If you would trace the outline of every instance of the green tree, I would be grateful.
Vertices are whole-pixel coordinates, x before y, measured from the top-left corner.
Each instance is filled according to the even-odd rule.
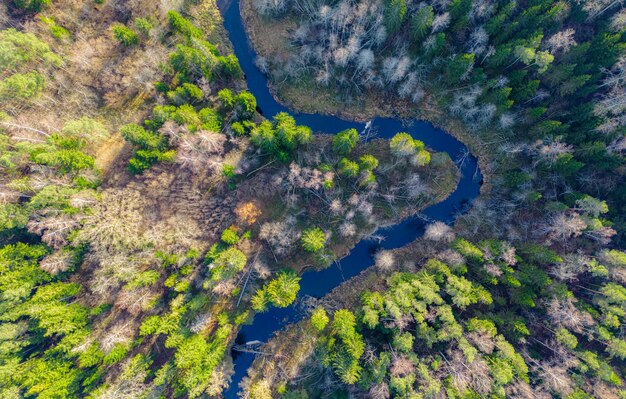
[[[239,271],[243,270],[247,262],[247,256],[241,251],[234,247],[230,247],[218,254],[214,261],[210,265],[212,280],[218,281],[234,277]]]
[[[301,242],[304,249],[309,252],[318,252],[324,249],[326,242],[326,238],[324,233],[320,227],[314,227],[316,228],[311,228],[304,231],[301,238]]]
[[[448,63],[447,68],[446,74],[449,82],[455,84],[467,78],[468,74],[472,69],[474,64],[475,58],[475,54],[466,54],[457,55],[452,61]]]
[[[175,71],[179,72],[188,80],[195,80],[203,77],[212,79],[215,69],[218,64],[217,56],[218,52],[214,45],[208,42],[202,40],[196,39],[190,45],[180,44],[176,46],[176,51],[170,54],[170,63]]]
[[[122,24],[115,24],[112,28],[113,34],[116,40],[123,45],[127,47],[136,46],[139,42],[139,36],[135,31],[128,27]]]
[[[368,154],[365,154],[359,158],[359,165],[360,169],[365,170],[373,171],[375,169],[379,166],[379,162],[377,158],[372,155]]]
[[[225,110],[229,111],[233,109],[236,103],[236,97],[232,90],[228,89],[223,89],[218,92],[218,99],[221,105]]]
[[[221,241],[228,245],[234,245],[238,243],[240,239],[240,238],[237,233],[233,228],[228,228],[222,232],[221,239]]]
[[[299,146],[310,142],[312,134],[311,129],[305,126],[297,126],[293,117],[283,112],[282,112],[274,116],[274,125],[277,138],[281,148],[287,151],[292,151]]]
[[[384,0],[384,11],[385,25],[387,29],[390,34],[394,34],[398,32],[404,21],[406,17],[407,10],[407,6],[405,0]]]
[[[452,243],[452,247],[464,256],[469,260],[475,262],[480,263],[484,262],[484,259],[482,251],[472,243],[462,238],[458,238]]]
[[[11,101],[28,100],[38,97],[42,92],[44,88],[44,83],[45,79],[43,75],[38,72],[31,72],[27,73],[16,73],[4,79],[0,80],[0,104]]]
[[[135,27],[140,31],[143,36],[149,36],[154,26],[150,19],[148,18],[135,18],[134,23]]]
[[[339,162],[337,166],[338,166],[338,173],[343,176],[350,178],[356,178],[359,174],[359,166],[357,163],[350,160],[346,158],[342,158]]]
[[[40,358],[31,358],[20,366],[17,370],[16,378],[29,396],[35,396],[42,399],[52,399],[77,397],[79,389],[79,382],[80,370],[74,366],[73,362],[52,358],[48,359]]]
[[[264,121],[252,129],[250,138],[253,144],[282,161],[287,161],[291,157],[294,150],[300,146],[310,142],[312,134],[311,129],[305,126],[300,126],[296,125],[295,120],[288,113],[281,112],[274,117],[274,123]]]
[[[332,333],[336,335],[339,339],[339,344],[333,343],[329,346],[330,360],[334,370],[342,382],[349,384],[354,384],[358,381],[362,370],[359,361],[364,352],[365,346],[362,335],[356,331],[356,318],[353,313],[346,309],[341,309],[336,311],[333,317],[332,328]]]
[[[27,208],[19,205],[13,204],[0,204],[0,233],[4,230],[19,229],[24,228],[28,222],[29,217],[29,213]]]
[[[30,65],[34,62],[41,62],[46,66],[60,66],[62,62],[62,58],[52,52],[48,44],[38,38],[32,33],[24,33],[12,28],[4,30],[0,30],[0,70],[6,71],[17,72],[22,68]]]
[[[28,298],[36,287],[48,282],[52,280],[52,276],[38,267],[38,260],[42,258],[48,252],[43,245],[30,245],[22,243],[17,243],[13,245],[6,245],[0,249],[0,297],[4,306],[8,309],[18,304]]]
[[[413,139],[409,134],[404,132],[400,132],[395,135],[390,141],[390,149],[393,155],[401,158],[410,156],[423,149],[425,145],[421,141]]]
[[[519,45],[515,47],[514,53],[517,58],[522,62],[527,65],[531,64],[535,58],[536,52],[535,54],[535,49],[529,47],[521,46],[523,45]]]
[[[251,308],[257,312],[266,312],[270,304],[270,299],[268,295],[267,291],[264,286],[263,288],[257,290],[251,299]]]
[[[561,343],[570,349],[574,349],[578,345],[578,341],[575,335],[572,334],[567,330],[563,328],[559,328],[556,332],[556,337],[557,341]]]
[[[196,27],[192,22],[185,18],[177,12],[172,10],[167,13],[170,26],[173,31],[178,33],[190,39],[192,38],[201,39],[203,36],[202,30]]]
[[[393,340],[393,347],[402,352],[408,353],[412,352],[413,346],[414,338],[412,334],[408,332],[401,333],[403,334],[394,335]]]
[[[223,119],[215,109],[209,108],[203,108],[198,112],[198,116],[202,123],[202,129],[207,130],[213,132],[220,132],[222,128],[223,123]]]
[[[603,249],[599,255],[600,260],[604,263],[613,268],[620,269],[626,268],[626,253],[618,250],[611,249],[611,250],[607,249]]]
[[[129,172],[136,174],[141,173],[156,163],[161,162],[172,162],[175,152],[167,149],[167,141],[164,137],[135,124],[130,124],[122,127],[121,132],[124,138],[129,142],[139,147],[129,162]]]
[[[353,129],[347,129],[336,134],[333,138],[332,143],[332,147],[334,152],[340,155],[346,155],[350,153],[356,146],[359,140],[359,138],[357,130],[352,128]]]
[[[229,79],[241,79],[243,76],[243,72],[235,55],[231,54],[224,56],[217,56],[217,67],[215,71],[216,75],[222,78]]]
[[[193,84],[189,83],[184,83],[173,91],[169,91],[167,94],[168,99],[173,103],[177,105],[180,105],[188,103],[195,103],[200,101],[203,99],[204,95],[201,89],[197,86]]]
[[[174,358],[174,363],[179,374],[175,381],[183,390],[187,392],[190,398],[195,398],[201,396],[210,385],[212,372],[218,365],[224,356],[228,342],[228,338],[232,328],[229,324],[222,324],[217,330],[213,336],[213,340],[209,341],[199,334],[195,334],[183,339],[181,343],[177,346]]]
[[[34,156],[34,161],[38,164],[45,165],[57,168],[62,173],[78,172],[85,169],[92,169],[95,165],[95,159],[92,157],[78,150],[72,149],[62,149],[54,151],[40,153]]]
[[[538,68],[538,71],[540,74],[546,72],[554,60],[554,56],[550,52],[546,51],[538,51],[535,56],[534,63]]]
[[[426,36],[430,32],[434,16],[433,6],[427,5],[418,10],[414,13],[411,19],[411,33],[412,39],[416,42],[421,42]]]
[[[236,96],[235,101],[235,111],[238,119],[241,120],[247,119],[251,119],[256,111],[256,107],[257,105],[255,97],[251,93],[246,91],[242,91]]]
[[[256,293],[252,302],[254,309],[258,311],[266,311],[268,304],[281,308],[291,305],[295,300],[300,287],[299,283],[300,277],[291,271],[282,271],[277,274],[277,276]]]
[[[121,132],[126,141],[145,149],[154,149],[161,148],[164,144],[164,139],[161,137],[150,131],[145,130],[144,128],[138,125],[134,124],[129,124],[121,128]]]
[[[157,150],[138,150],[129,161],[128,169],[131,174],[140,174],[151,167],[153,165],[160,162],[172,162],[176,151],[165,151],[165,152]]]
[[[97,120],[87,117],[81,117],[80,119],[70,120],[65,123],[62,130],[62,136],[90,143],[97,142],[106,138],[109,137],[109,132],[105,125]]]
[[[40,12],[45,8],[52,4],[52,0],[13,0],[13,2],[17,8],[20,8],[30,12]]]
[[[251,142],[256,146],[260,148],[270,154],[275,154],[278,150],[278,146],[279,144],[272,123],[266,120],[255,127],[251,132]]]
[[[415,158],[415,162],[416,162],[418,166],[425,166],[429,164],[431,160],[431,156],[429,152],[425,150],[422,150],[418,151]]]
[[[77,303],[68,303],[70,298],[77,296],[81,288],[78,284],[61,282],[55,282],[39,287],[35,293],[25,306],[23,312],[26,315],[37,321],[38,325],[44,332],[44,336],[65,335],[76,333],[83,336],[83,332],[88,322],[88,311],[86,307]]]
[[[313,327],[319,331],[323,331],[330,321],[328,316],[324,308],[318,307],[312,312],[311,317],[311,323]]]
[[[361,173],[361,177],[359,180],[359,185],[363,187],[371,186],[375,184],[377,182],[377,178],[371,170],[366,170]]]
[[[491,304],[492,300],[491,294],[481,286],[473,283],[463,277],[459,277],[454,275],[450,275],[447,280],[446,291],[452,298],[453,304],[462,309],[468,306],[476,303]]]

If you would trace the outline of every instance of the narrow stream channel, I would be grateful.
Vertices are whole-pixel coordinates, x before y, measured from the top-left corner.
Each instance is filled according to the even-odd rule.
[[[373,254],[378,250],[400,248],[421,236],[428,221],[441,221],[452,225],[458,216],[468,210],[473,200],[479,195],[482,176],[475,157],[471,155],[465,145],[451,135],[427,122],[421,121],[405,121],[389,118],[377,118],[370,121],[377,138],[390,138],[397,133],[403,131],[424,142],[430,149],[440,152],[447,152],[460,168],[461,178],[456,190],[445,200],[424,210],[420,215],[409,218],[393,226],[378,230],[375,234],[385,238],[380,242],[361,240],[348,255],[325,270],[305,272],[302,276],[299,298],[307,296],[322,297],[345,281],[353,277],[374,264]],[[347,128],[356,128],[359,132],[365,129],[365,124],[326,115],[293,112],[277,102],[269,91],[267,78],[255,65],[256,54],[249,43],[240,13],[239,0],[234,0],[221,9],[225,26],[246,79],[249,91],[256,97],[258,108],[265,117],[270,118],[280,112],[289,112],[299,124],[309,126],[313,131],[335,134]],[[239,344],[254,341],[266,342],[276,331],[303,318],[304,314],[297,302],[288,308],[272,308],[266,312],[255,315],[253,324],[243,326],[235,341]],[[243,352],[233,352],[235,374],[229,387],[224,393],[225,398],[236,398],[240,383],[254,359],[254,354]]]

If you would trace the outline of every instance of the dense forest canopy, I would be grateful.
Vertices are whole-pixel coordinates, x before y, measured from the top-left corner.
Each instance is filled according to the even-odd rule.
[[[304,318],[262,344],[239,393],[246,398],[368,397],[377,398],[626,398],[626,168],[626,4],[619,0],[333,0],[240,0],[243,19],[275,94],[292,106],[366,121],[375,115],[431,121],[465,142],[478,159],[485,181],[480,195],[452,226],[430,219],[422,237],[399,249],[374,253],[375,264],[322,299],[298,296],[307,270],[328,268],[381,226],[392,225],[448,197],[455,190],[463,161],[435,151],[403,131],[385,132],[390,139],[366,139],[354,128],[329,136],[302,125],[291,114],[262,115],[233,50],[213,0],[127,1],[7,0],[0,2],[0,398],[136,398],[221,397],[234,378],[232,349],[239,330],[258,314],[298,303]]]
[[[381,255],[382,270],[410,272],[402,275],[391,274],[386,285],[362,296],[362,305],[350,303],[354,335],[345,336],[331,323],[312,330],[304,324],[314,348],[314,360],[304,360],[310,352],[303,351],[301,363],[269,366],[259,361],[249,383],[249,393],[263,392],[263,385],[293,384],[293,395],[320,395],[316,381],[325,380],[328,391],[366,393],[372,397],[585,397],[622,397],[623,356],[615,350],[623,345],[623,321],[613,318],[613,330],[596,318],[605,313],[597,308],[607,293],[623,292],[622,270],[605,265],[623,257],[624,173],[624,98],[625,12],[620,1],[355,1],[274,1],[244,0],[242,8],[259,55],[257,64],[268,73],[278,91],[294,106],[309,109],[317,104],[304,100],[295,88],[301,85],[324,95],[329,91],[343,102],[371,113],[371,96],[392,105],[405,116],[417,115],[447,126],[450,114],[464,123],[460,133],[480,155],[489,179],[489,194],[481,197],[467,216],[462,216],[457,231],[474,241],[456,241],[446,250],[419,247],[422,252],[402,252],[401,259]],[[492,338],[507,339],[516,351],[498,352],[474,336],[480,323]],[[424,298],[425,271],[436,266],[441,277],[430,276],[444,292],[442,299]],[[435,224],[425,233],[428,240],[448,242],[451,234],[445,226]],[[584,362],[591,357],[608,365],[594,374]],[[318,368],[316,372],[295,374],[287,367]],[[447,301],[451,306],[448,320],[437,310]],[[295,350],[277,339],[272,348]],[[340,306],[330,300],[323,302],[332,310]],[[509,261],[493,262],[506,253]],[[374,114],[388,108],[374,105]],[[514,277],[517,267],[524,278]],[[281,33],[266,38],[275,29]],[[297,383],[305,375],[309,382]],[[403,302],[410,297],[420,302]]]
[[[310,0],[270,1],[255,0],[252,7],[264,16],[256,25],[268,25],[267,29],[279,29],[287,23],[288,48],[271,48],[258,37],[262,50],[259,62],[278,83],[286,79],[296,85],[309,80],[322,87],[330,86],[339,91],[344,101],[357,102],[368,92],[385,94],[385,101],[414,103],[416,107],[429,109],[433,105],[459,118],[470,131],[486,130],[490,140],[501,141],[495,148],[506,162],[496,159],[504,184],[514,195],[507,195],[507,203],[513,198],[543,203],[558,201],[572,204],[584,193],[608,202],[612,223],[588,233],[600,240],[607,240],[617,233],[616,242],[621,242],[624,209],[623,153],[624,149],[624,12],[619,1],[448,1],[416,2],[394,1],[330,2]],[[537,233],[553,227],[544,225]]]

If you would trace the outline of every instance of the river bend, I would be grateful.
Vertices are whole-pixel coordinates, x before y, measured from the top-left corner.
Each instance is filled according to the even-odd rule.
[[[379,250],[399,248],[413,241],[422,235],[427,221],[440,221],[452,225],[459,215],[466,212],[475,198],[479,195],[482,177],[476,158],[470,154],[466,146],[451,135],[427,122],[421,121],[406,121],[390,118],[376,118],[371,121],[371,127],[376,133],[376,138],[390,138],[397,133],[403,131],[424,142],[426,146],[435,151],[448,153],[453,160],[457,160],[461,175],[457,188],[447,199],[426,209],[419,215],[408,218],[397,224],[377,231],[375,235],[385,238],[381,241],[361,240],[348,255],[324,270],[305,272],[302,276],[299,298],[306,296],[322,297],[342,283],[374,264],[373,254]],[[295,119],[297,124],[309,126],[313,131],[334,134],[348,128],[355,128],[362,132],[366,127],[365,123],[356,122],[329,115],[300,113],[292,111],[277,102],[270,92],[267,78],[255,65],[256,54],[249,41],[241,18],[239,0],[234,0],[221,9],[225,26],[246,79],[248,90],[256,97],[258,110],[268,119],[280,112],[289,112]],[[271,308],[266,312],[255,315],[253,324],[243,326],[236,339],[237,343],[256,341],[266,342],[277,331],[287,325],[301,320],[305,315],[296,303],[286,308]],[[225,398],[237,398],[239,384],[254,360],[252,353],[233,352],[235,374],[229,387],[224,393]]]

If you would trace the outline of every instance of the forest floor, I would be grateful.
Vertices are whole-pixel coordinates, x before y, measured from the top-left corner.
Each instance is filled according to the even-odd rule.
[[[334,115],[348,119],[360,121],[367,121],[375,117],[387,117],[414,118],[418,115],[414,104],[407,101],[386,99],[381,102],[381,93],[377,91],[366,91],[354,99],[347,98],[330,85],[326,87],[316,84],[311,77],[304,76],[296,81],[271,81],[271,89],[276,98],[282,103],[292,109],[304,112]],[[287,61],[293,49],[289,36],[297,26],[297,22],[294,16],[287,15],[276,19],[265,17],[254,9],[253,0],[240,0],[240,7],[242,18],[250,40],[259,56],[264,58]]]

